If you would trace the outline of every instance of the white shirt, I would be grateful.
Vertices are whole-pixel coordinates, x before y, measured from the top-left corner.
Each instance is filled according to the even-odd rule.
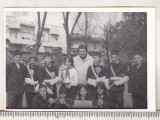
[[[76,86],[78,84],[78,80],[77,73],[76,69],[72,67],[72,68],[69,69],[70,77],[69,79],[69,77],[65,78],[66,71],[65,69],[62,74],[62,71],[59,71],[59,75],[63,74],[65,84],[66,83],[70,83],[74,86]]]
[[[73,58],[74,62],[74,66],[77,71],[78,77],[78,79],[79,83],[84,84],[86,84],[86,79],[88,67],[93,65],[93,58],[89,55],[87,54],[86,58],[84,60],[80,58],[80,56],[79,55]]]

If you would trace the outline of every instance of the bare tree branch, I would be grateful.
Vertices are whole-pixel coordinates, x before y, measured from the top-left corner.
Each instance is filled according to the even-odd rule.
[[[74,30],[77,23],[81,15],[81,12],[78,12],[78,14],[76,20],[75,20],[70,34],[73,35]]]
[[[42,25],[40,33],[40,39],[41,39],[44,27],[46,19],[47,13],[48,12],[45,12],[43,18]]]

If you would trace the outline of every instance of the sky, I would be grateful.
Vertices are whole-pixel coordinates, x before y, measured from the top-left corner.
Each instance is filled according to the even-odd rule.
[[[103,32],[102,27],[103,29],[104,24],[105,24],[110,20],[113,25],[114,23],[119,21],[122,20],[122,13],[105,12],[97,12],[93,13],[87,13],[92,16],[89,18],[93,18],[88,20],[91,24],[90,25],[91,30],[89,31],[93,31],[93,33],[92,35],[96,37],[101,36],[101,35]],[[63,27],[64,20],[63,17],[62,12],[49,12],[47,13],[46,24],[51,25],[62,27]],[[29,14],[24,14],[21,12],[19,13],[22,13],[22,16],[19,17],[20,20],[29,21],[34,21],[36,24],[37,20],[37,13],[35,12],[25,12]],[[82,30],[79,29],[82,28],[84,29],[85,23],[84,25],[85,16],[84,18],[85,14],[86,13],[82,13],[79,20],[78,25],[76,27],[74,32],[77,33],[82,33]],[[78,13],[76,12],[70,12],[69,21],[69,28],[71,32],[71,29]],[[15,13],[12,12],[10,12],[6,14],[11,16]],[[41,13],[41,21],[43,18],[43,13]],[[99,26],[100,27],[95,27],[95,25]]]

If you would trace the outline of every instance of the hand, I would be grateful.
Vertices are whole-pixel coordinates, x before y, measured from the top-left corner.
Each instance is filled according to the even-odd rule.
[[[52,98],[49,98],[49,103],[52,104],[56,101]]]
[[[98,106],[102,106],[103,104],[103,100],[102,99],[98,99]]]
[[[119,81],[114,81],[114,83],[117,87],[118,86],[123,84]]]
[[[59,99],[60,104],[65,104],[65,99],[61,98],[60,97],[60,101]]]
[[[47,88],[47,92],[51,95],[53,95],[53,93],[51,89]]]
[[[132,97],[132,93],[128,93],[129,96]]]
[[[66,87],[69,89],[72,87],[71,83],[70,85],[69,83]]]

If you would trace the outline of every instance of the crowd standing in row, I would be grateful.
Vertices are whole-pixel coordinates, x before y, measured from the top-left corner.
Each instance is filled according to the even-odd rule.
[[[16,50],[13,54],[13,62],[7,64],[6,69],[6,84],[8,107],[13,109],[18,108],[22,108],[22,98],[25,90],[26,98],[27,108],[45,109],[64,108],[74,108],[74,100],[88,100],[93,102],[93,108],[99,108],[114,109],[116,108],[121,109],[123,108],[124,100],[123,94],[124,92],[124,83],[129,82],[128,90],[130,94],[132,92],[133,108],[140,109],[147,109],[147,67],[143,62],[143,58],[141,54],[137,53],[132,56],[136,64],[129,67],[121,63],[119,59],[119,51],[115,50],[112,50],[111,55],[111,63],[107,68],[101,65],[101,56],[98,52],[91,56],[87,53],[87,47],[84,45],[80,45],[78,49],[79,54],[73,58],[70,56],[65,57],[63,66],[62,64],[60,68],[57,68],[55,64],[52,63],[52,56],[48,53],[45,54],[44,59],[44,65],[36,65],[37,59],[33,56],[29,57],[27,67],[20,62],[22,54],[20,51]]]

